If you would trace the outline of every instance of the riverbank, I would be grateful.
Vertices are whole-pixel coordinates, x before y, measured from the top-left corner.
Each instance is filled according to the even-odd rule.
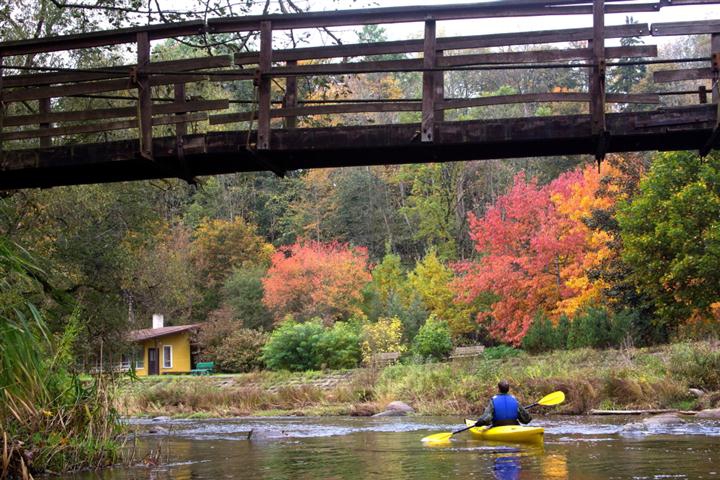
[[[601,350],[581,349],[532,356],[521,352],[493,359],[493,353],[477,358],[427,364],[398,364],[379,369],[359,369],[346,371],[293,373],[267,371],[234,375],[152,377],[122,384],[115,404],[121,413],[128,416],[222,417],[256,415],[371,415],[382,411],[389,402],[399,400],[406,402],[420,415],[475,415],[481,412],[488,397],[494,393],[497,381],[504,377],[512,383],[514,393],[527,404],[554,390],[564,390],[567,396],[565,404],[552,410],[555,414],[583,414],[594,408],[607,409],[672,409],[689,410],[720,406],[720,348],[716,343],[683,343],[644,349]],[[702,390],[703,394],[691,393],[691,389]]]

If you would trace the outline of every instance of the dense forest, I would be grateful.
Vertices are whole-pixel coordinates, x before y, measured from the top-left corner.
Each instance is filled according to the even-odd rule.
[[[62,331],[74,311],[81,317],[77,356],[87,362],[100,355],[119,356],[128,330],[148,327],[152,313],[163,313],[169,324],[208,323],[200,339],[209,355],[222,363],[223,352],[264,344],[270,331],[288,335],[288,325],[311,324],[347,338],[358,335],[355,345],[370,352],[415,347],[435,331],[447,332],[454,345],[503,343],[535,350],[583,346],[612,346],[626,342],[648,344],[712,333],[720,316],[720,157],[684,153],[612,155],[601,164],[582,156],[294,171],[282,179],[270,173],[239,174],[200,179],[197,184],[168,180],[7,192],[0,201],[0,235],[37,263],[40,282],[20,284],[5,292],[4,309],[13,309],[13,297],[32,297],[55,331]],[[189,12],[142,11],[137,5],[111,1],[116,8],[68,9],[53,1],[7,2],[0,13],[5,39],[35,37],[153,21],[189,19]],[[588,74],[582,68],[561,69],[458,71],[445,74],[447,98],[530,92],[539,90],[586,91]],[[361,76],[328,76],[300,84],[300,97],[307,99],[418,97],[421,83],[417,74],[372,74]],[[583,113],[584,104],[525,104],[453,110],[446,120]],[[193,44],[173,39],[153,46],[153,59],[183,58],[252,48],[257,40],[251,36]],[[635,65],[610,68],[607,91],[626,93],[647,90],[654,66]],[[307,117],[298,126],[419,121],[415,113]],[[79,57],[49,59],[58,66],[90,67],[126,58],[121,48],[91,50]],[[248,101],[253,93],[230,82],[222,88],[197,84],[190,96]],[[708,43],[699,36],[689,43],[661,46],[666,57],[707,55]],[[249,2],[240,6],[211,5],[207,14],[217,16],[267,10],[270,3]],[[385,39],[386,31],[376,26],[341,33],[345,42],[367,42]],[[322,32],[281,39],[290,47],[337,34]],[[85,106],[117,106],[121,99],[76,98]],[[8,63],[7,68],[45,64],[49,60],[31,56]],[[256,358],[225,363],[230,371],[256,367]],[[296,11],[292,1],[271,4],[282,11]],[[32,112],[32,106],[17,103],[10,106],[20,112]],[[682,96],[662,97],[675,104],[690,100]],[[389,337],[396,338],[394,345],[374,345]],[[641,107],[615,104],[618,110]],[[683,85],[667,84],[662,88],[677,89]],[[158,86],[155,95],[170,95]],[[93,140],[92,134],[71,141]]]

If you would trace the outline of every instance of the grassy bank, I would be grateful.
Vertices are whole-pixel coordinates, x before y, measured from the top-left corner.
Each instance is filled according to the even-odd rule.
[[[720,401],[720,381],[720,350],[717,345],[706,343],[682,343],[650,349],[597,350],[583,349],[531,356],[521,352],[489,351],[487,355],[473,359],[429,364],[401,364],[379,369],[364,369],[341,372],[260,372],[248,374],[201,377],[156,377],[125,384],[118,395],[117,408],[125,415],[225,416],[290,414],[303,415],[365,415],[379,412],[389,401],[400,400],[407,402],[423,415],[455,415],[479,413],[501,377],[513,383],[515,393],[528,404],[553,390],[564,390],[568,401],[553,412],[571,414],[582,414],[593,408],[672,408],[687,409],[712,407]],[[691,387],[711,392],[698,400],[688,392]]]
[[[120,445],[119,441],[120,425],[112,400],[113,385],[105,378],[96,378],[88,382],[82,382],[69,371],[72,360],[70,348],[76,334],[77,320],[75,316],[62,337],[53,340],[41,319],[9,321],[0,325],[0,448],[0,479],[30,479],[34,473],[60,473],[85,469],[95,469],[115,463],[119,457]]]
[[[37,279],[43,277],[43,272],[34,265],[23,251],[0,238],[0,479],[31,479],[35,473],[61,473],[83,469],[98,468],[115,463],[119,457],[120,445],[119,441],[120,425],[112,400],[114,385],[105,378],[97,378],[83,383],[73,372],[75,363],[73,349],[80,327],[78,310],[67,320],[62,334],[53,335],[39,310],[26,299],[37,285]]]

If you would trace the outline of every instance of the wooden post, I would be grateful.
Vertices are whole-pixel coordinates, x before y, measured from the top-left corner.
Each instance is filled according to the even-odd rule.
[[[593,38],[592,42],[593,58],[593,66],[591,70],[590,83],[590,111],[593,135],[603,135],[606,129],[605,118],[605,76],[606,64],[605,60],[604,9],[604,0],[593,0]]]
[[[152,103],[151,90],[147,73],[147,69],[150,59],[150,45],[148,32],[137,32],[137,72],[136,70],[138,92],[137,113],[138,126],[140,138],[140,155],[145,158],[149,159],[153,159],[152,144]]]
[[[283,100],[283,107],[286,108],[297,107],[297,77],[293,76],[286,77],[286,91]],[[285,117],[285,128],[291,129],[297,126],[297,116],[291,116],[289,117]],[[285,62],[287,66],[296,66],[298,62],[294,60]]]
[[[435,97],[434,99],[436,108],[442,105],[444,101],[444,71],[436,71],[434,81]],[[444,110],[440,108],[435,110],[435,120],[442,122],[444,121]],[[444,53],[441,49],[436,52],[436,58],[442,57]]]
[[[421,132],[421,142],[431,142],[434,140],[435,106],[435,82],[436,76],[434,71],[424,71],[423,76],[422,111]],[[436,22],[428,19],[425,23],[424,50],[424,58],[423,65],[427,70],[436,67]]]
[[[184,143],[184,137],[187,133],[187,122],[180,122],[175,125],[175,135],[176,151],[181,173],[183,179],[189,183],[194,184],[195,180],[191,175],[189,166],[185,158]],[[174,86],[174,99],[175,103],[185,103],[186,101],[185,83],[176,83]],[[177,112],[176,115],[183,115],[187,112]]]
[[[272,25],[270,21],[262,21],[260,25],[260,46],[259,73],[258,85],[259,93],[257,143],[257,150],[266,150],[270,148],[270,142],[271,78],[267,75],[271,68],[272,62]]]
[[[1,166],[4,157],[3,152],[3,148],[2,135],[5,113],[5,103],[4,103],[2,90],[3,84],[3,56],[0,55],[0,164]]]
[[[702,104],[707,104],[708,100],[707,89],[705,85],[700,85],[699,88],[698,92],[699,96],[699,103]]]
[[[176,83],[174,86],[174,99],[175,103],[186,103],[185,92],[185,83]],[[182,144],[182,137],[187,134],[187,122],[176,123],[175,129],[176,133],[176,138]],[[182,115],[186,113],[185,111],[176,113],[176,115]]]
[[[714,32],[711,36],[711,69],[712,73],[711,77],[712,85],[712,101],[716,106],[716,113],[715,126],[712,133],[703,146],[698,150],[701,157],[708,155],[716,146],[720,137],[720,87],[718,83],[720,79],[720,34]]]
[[[39,113],[42,115],[47,115],[51,110],[51,98],[44,98],[39,100],[38,99],[39,107]],[[52,146],[52,137],[40,137],[40,148],[48,148]],[[40,129],[47,129],[51,127],[51,123],[40,123],[39,126]]]
[[[719,83],[720,79],[720,33],[713,33],[711,36],[711,45],[712,67],[712,103],[720,103],[720,87]]]

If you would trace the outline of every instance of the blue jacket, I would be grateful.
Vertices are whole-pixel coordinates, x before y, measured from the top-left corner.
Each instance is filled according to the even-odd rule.
[[[483,414],[477,421],[477,425],[490,425],[494,426],[526,424],[530,422],[532,418],[525,408],[521,405],[513,395],[509,394],[497,394],[488,403]]]
[[[516,398],[510,394],[498,394],[492,398],[494,414],[493,415],[493,423],[495,424],[501,422],[517,422],[518,418],[518,410],[519,404]]]

